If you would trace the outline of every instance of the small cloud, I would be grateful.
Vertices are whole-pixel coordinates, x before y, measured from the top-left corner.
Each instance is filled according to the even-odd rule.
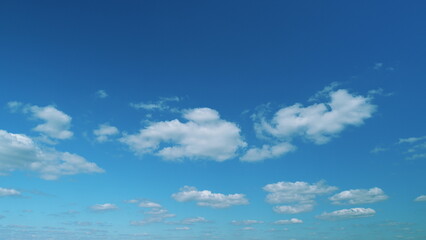
[[[295,214],[312,211],[314,207],[314,205],[312,204],[299,204],[297,205],[287,205],[277,206],[273,207],[273,211],[280,214]]]
[[[426,201],[426,195],[420,195],[422,196],[418,196],[418,197],[413,200],[417,202],[422,202]]]
[[[99,90],[96,92],[96,96],[101,99],[107,98],[109,96],[105,90]]]
[[[327,220],[338,220],[351,219],[356,218],[371,217],[375,215],[376,211],[370,208],[352,208],[348,209],[344,209],[335,211],[328,213],[324,213],[318,216],[317,217],[317,218]]]
[[[279,225],[294,224],[299,224],[303,223],[303,221],[299,219],[295,218],[290,218],[292,219],[280,220],[276,221],[273,223]]]
[[[241,161],[248,162],[256,162],[261,161],[267,159],[276,158],[281,156],[287,153],[294,151],[296,147],[289,143],[285,142],[284,143],[280,143],[276,145],[263,145],[262,148],[252,148],[248,149],[244,155],[240,158]]]
[[[171,108],[167,103],[173,102],[177,102],[181,101],[181,98],[177,97],[167,97],[169,98],[162,97],[164,98],[159,98],[159,100],[154,102],[148,102],[130,103],[131,108],[140,109],[147,111],[155,111],[155,110],[159,111],[163,111],[180,112],[175,108]]]
[[[159,208],[163,207],[159,204],[154,202],[148,201],[144,201],[140,202],[138,206],[140,207],[147,208]]]
[[[336,194],[329,198],[332,202],[334,204],[360,204],[373,203],[386,200],[388,197],[384,192],[383,190],[377,187],[373,187],[375,188],[367,189],[359,189],[349,190],[343,191],[337,194]]]
[[[257,224],[261,224],[265,223],[263,221],[255,220],[244,220],[240,221],[234,220],[231,223],[231,224],[236,225],[250,225]]]
[[[421,136],[423,137],[417,137],[401,138],[399,139],[398,144],[407,143],[411,143],[409,144],[424,140],[426,139],[426,136]]]
[[[384,152],[389,150],[388,148],[380,147],[375,147],[375,148],[370,151],[370,152],[375,154],[377,153]]]
[[[112,126],[107,123],[99,125],[99,128],[94,130],[93,132],[96,137],[96,140],[99,142],[104,142],[109,141],[109,137],[116,135],[120,132],[119,131],[116,127]]]
[[[378,62],[374,63],[373,69],[376,70],[382,69],[381,68],[385,65],[381,62]]]
[[[17,196],[22,194],[18,191],[14,189],[0,188],[0,197],[11,196]]]
[[[115,210],[119,208],[114,204],[106,203],[104,204],[97,204],[90,207],[93,211],[106,211]]]
[[[227,195],[220,193],[213,193],[208,190],[199,191],[194,187],[186,186],[182,188],[181,187],[180,192],[171,195],[176,201],[181,202],[195,201],[199,206],[203,206],[215,208],[225,208],[236,205],[248,205],[248,200],[246,199],[244,194],[231,194]]]
[[[185,227],[187,226],[183,227],[177,227],[174,229],[179,230],[190,230],[190,227]]]

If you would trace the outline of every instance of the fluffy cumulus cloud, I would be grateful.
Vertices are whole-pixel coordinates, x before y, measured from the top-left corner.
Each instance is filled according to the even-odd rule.
[[[336,194],[329,198],[332,202],[334,204],[360,204],[373,203],[386,200],[388,197],[384,192],[383,190],[377,187],[373,187],[375,188],[367,189],[359,189],[349,190],[343,191],[337,194]]]
[[[416,197],[414,201],[419,202],[426,202],[426,195],[423,195],[419,196],[417,198]]]
[[[230,194],[226,195],[221,193],[213,193],[209,190],[205,190],[199,191],[194,187],[186,186],[182,188],[181,187],[180,192],[171,195],[177,201],[182,202],[195,201],[199,206],[203,206],[217,208],[226,208],[235,205],[244,205],[248,204],[248,200],[246,199],[244,194]]]
[[[61,139],[59,140],[68,139],[73,136],[73,132],[70,131],[72,117],[59,110],[55,107],[50,105],[49,106],[41,107],[34,105],[25,105],[19,102],[9,102],[8,107],[14,112],[21,110],[24,113],[30,114],[32,118],[44,121],[44,123],[38,125],[32,130],[39,132],[45,136],[55,139]]]
[[[93,211],[107,211],[119,209],[118,208],[115,204],[108,203],[104,203],[106,204],[96,204],[90,207]]]
[[[319,195],[328,194],[338,189],[333,186],[326,185],[324,181],[322,181],[312,184],[305,182],[298,181],[296,182],[278,182],[273,184],[269,184],[263,187],[264,190],[268,192],[266,199],[267,202],[273,204],[291,203],[293,205],[287,205],[275,206],[273,209],[275,212],[283,214],[295,214],[299,213],[306,212],[313,210],[315,202],[314,199]]]
[[[99,173],[105,171],[93,163],[89,162],[84,158],[78,155],[66,152],[60,152],[50,148],[43,148],[37,144],[29,137],[23,134],[14,134],[0,129],[0,172],[5,173],[17,170],[27,170],[34,171],[40,174],[41,178],[48,180],[53,180],[64,175],[72,175],[82,173]]]
[[[258,148],[254,147],[247,150],[245,154],[240,158],[241,161],[252,162],[260,161],[266,159],[275,158],[283,155],[296,149],[292,144],[288,143],[279,143],[281,144],[271,145],[263,145],[262,148]]]
[[[96,140],[99,142],[105,142],[109,140],[109,137],[111,137],[118,134],[119,132],[119,130],[117,128],[106,123],[104,124],[99,125],[98,129],[94,129],[93,133],[96,137]]]
[[[328,213],[324,213],[318,216],[318,218],[328,220],[337,220],[350,219],[355,218],[370,217],[374,216],[376,212],[374,209],[368,208],[352,208],[348,209],[344,209],[335,211]]]
[[[240,135],[240,129],[236,124],[221,119],[217,111],[209,108],[198,108],[185,111],[182,117],[188,121],[182,122],[176,119],[171,121],[154,122],[142,129],[137,134],[126,135],[119,140],[126,144],[137,154],[141,155],[149,153],[154,154],[169,160],[174,160],[186,158],[195,159],[209,159],[217,161],[223,161],[234,157],[238,149],[247,146]]]
[[[342,89],[329,92],[330,101],[326,103],[318,103],[305,107],[300,104],[295,104],[281,109],[275,113],[271,121],[267,121],[265,118],[261,118],[259,123],[256,124],[256,131],[268,134],[276,138],[284,140],[290,140],[297,136],[305,138],[312,141],[317,144],[323,144],[328,142],[331,138],[336,136],[348,126],[358,126],[364,123],[365,120],[371,117],[376,107],[370,103],[370,98],[358,95],[350,94],[347,90]]]
[[[17,196],[21,194],[20,192],[14,189],[0,188],[0,197],[11,196]]]
[[[273,223],[276,224],[281,225],[294,224],[299,224],[303,223],[303,221],[299,219],[295,218],[291,218],[291,219],[282,220],[278,220]]]

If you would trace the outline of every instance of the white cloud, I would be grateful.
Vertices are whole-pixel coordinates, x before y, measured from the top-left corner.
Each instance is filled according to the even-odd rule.
[[[99,98],[103,99],[107,97],[108,97],[108,95],[106,91],[104,90],[99,90],[96,92],[96,96]]]
[[[32,139],[25,135],[21,134],[14,134],[0,129],[0,172],[9,172],[17,170],[29,170],[38,172],[43,179],[52,180],[64,175],[73,175],[81,173],[97,173],[104,172],[104,170],[100,168],[94,163],[89,162],[81,156],[66,152],[60,152],[53,149],[45,149],[35,143]]]
[[[8,107],[14,112],[21,110],[24,113],[30,113],[32,118],[45,121],[45,123],[37,125],[33,130],[39,132],[45,136],[60,140],[72,138],[74,132],[68,131],[71,126],[71,122],[72,118],[70,116],[59,110],[55,107],[50,105],[49,106],[41,107],[34,105],[25,105],[19,102],[14,101],[8,103]]]
[[[94,211],[106,211],[118,209],[118,207],[114,204],[108,203],[104,203],[106,204],[98,204],[91,206],[91,209]]]
[[[337,194],[336,194],[329,198],[332,202],[334,204],[360,204],[373,203],[386,200],[388,197],[384,192],[383,190],[377,187],[373,187],[375,188],[367,189],[359,189],[349,190],[343,191]]]
[[[146,218],[142,220],[138,221],[133,221],[132,220],[131,225],[135,225],[139,226],[154,223],[158,223],[165,222],[166,219],[175,217],[177,215],[169,213],[167,209],[161,208],[155,208],[143,214],[147,215],[146,216]]]
[[[422,196],[419,196],[413,201],[420,202],[426,201],[426,195],[420,195]]]
[[[303,221],[299,219],[295,218],[290,218],[292,219],[281,220],[275,221],[274,224],[282,225],[289,224],[299,224],[303,223]]]
[[[345,89],[329,92],[330,101],[326,103],[319,103],[304,107],[298,103],[288,107],[285,107],[276,112],[271,121],[267,121],[264,117],[261,117],[259,122],[254,125],[256,130],[261,136],[265,133],[270,135],[280,140],[289,141],[293,138],[299,136],[312,141],[317,144],[322,144],[326,143],[343,131],[347,126],[358,126],[364,123],[364,120],[370,118],[377,107],[370,103],[370,98],[359,95],[355,95],[351,94]]]
[[[17,196],[21,194],[20,192],[14,189],[0,188],[0,197],[11,196]]]
[[[328,194],[338,189],[333,186],[327,186],[323,180],[314,184],[310,184],[306,182],[296,181],[298,182],[278,182],[273,184],[269,184],[263,187],[265,191],[269,192],[266,197],[266,201],[271,204],[291,203],[294,205],[284,205],[272,207],[274,211],[281,214],[295,214],[299,213],[306,212],[313,210],[315,202],[314,199],[319,195]]]
[[[399,144],[404,143],[414,143],[419,141],[424,140],[426,139],[426,136],[421,136],[423,137],[414,137],[404,138],[400,138],[398,142]]]
[[[195,218],[187,218],[182,220],[181,223],[182,224],[186,224],[190,225],[196,223],[204,223],[209,221],[203,217],[197,217]]]
[[[149,208],[159,208],[163,207],[159,204],[154,202],[148,201],[144,201],[140,202],[138,206],[140,207]]]
[[[286,203],[299,202],[310,202],[318,195],[327,194],[337,190],[337,187],[331,186],[326,185],[324,181],[321,181],[314,184],[310,184],[306,182],[296,181],[298,182],[278,182],[273,184],[269,184],[263,187],[264,191],[270,192],[267,196],[266,201],[272,204]]]
[[[295,214],[312,211],[314,207],[314,205],[309,203],[304,203],[306,204],[291,205],[287,205],[277,206],[273,207],[273,211],[280,214]]]
[[[261,161],[266,159],[275,158],[283,155],[296,149],[292,144],[288,143],[284,142],[286,143],[282,143],[275,145],[263,145],[262,148],[251,148],[248,150],[246,152],[240,159],[242,161],[250,162]]]
[[[155,122],[151,123],[148,127],[140,130],[138,134],[126,135],[119,140],[126,144],[136,153],[140,155],[149,153],[157,155],[169,160],[173,160],[185,158],[196,159],[211,159],[217,161],[223,161],[235,157],[237,149],[247,146],[240,135],[240,130],[236,124],[221,119],[217,111],[209,108],[198,108],[185,111],[183,117],[188,121],[183,123],[176,119],[171,121]]]
[[[339,220],[357,218],[366,217],[370,217],[375,215],[376,211],[370,208],[351,208],[349,209],[345,209],[334,211],[329,213],[325,213],[321,214],[318,218],[328,220]]]
[[[130,106],[136,109],[142,109],[148,111],[158,110],[159,111],[164,111],[168,110],[174,112],[178,112],[178,110],[167,105],[168,102],[179,102],[181,99],[178,97],[170,97],[168,98],[160,98],[158,101],[154,102],[146,102],[134,103],[130,103]]]
[[[180,192],[171,195],[177,201],[182,202],[195,201],[200,206],[204,206],[216,208],[224,208],[229,207],[235,205],[244,205],[248,204],[248,200],[246,199],[244,194],[231,194],[227,195],[220,193],[213,193],[208,190],[199,191],[194,187],[186,186],[182,188],[181,187]]]
[[[69,129],[71,125],[71,117],[61,111],[60,111],[53,106],[40,107],[38,106],[31,106],[25,109],[30,112],[31,112],[33,117],[40,119],[45,121],[45,123],[37,125],[33,130],[39,132],[48,136],[49,137],[57,139],[67,139],[72,137],[73,133]]]
[[[116,135],[120,132],[119,131],[117,128],[106,123],[104,124],[99,125],[99,128],[93,131],[94,135],[96,136],[96,140],[99,142],[104,142],[109,140],[109,137]]]
[[[263,221],[255,220],[244,220],[240,221],[234,220],[231,223],[231,224],[236,225],[250,225],[257,224],[261,224],[265,223]]]

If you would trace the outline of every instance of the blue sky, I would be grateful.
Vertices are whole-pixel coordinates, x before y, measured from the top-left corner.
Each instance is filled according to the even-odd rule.
[[[421,1],[209,1],[1,1],[0,7],[0,238],[5,240],[52,239],[112,240],[133,239],[286,239],[290,240],[333,239],[426,239],[426,216],[426,140],[424,103],[426,48],[425,3]]]

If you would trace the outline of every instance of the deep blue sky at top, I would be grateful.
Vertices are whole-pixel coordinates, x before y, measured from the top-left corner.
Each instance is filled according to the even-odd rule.
[[[267,95],[264,100],[268,101],[276,99],[283,95],[292,95],[299,99],[306,98],[288,85],[301,86],[308,92],[314,92],[332,81],[347,81],[352,76],[363,72],[375,62],[385,61],[397,67],[402,61],[407,68],[417,69],[425,53],[425,32],[420,23],[425,22],[420,1],[409,1],[402,5],[397,1],[208,1],[127,1],[125,5],[114,1],[45,1],[37,2],[1,1],[1,62],[3,77],[27,87],[18,92],[24,96],[39,94],[50,98],[50,94],[60,96],[66,91],[77,97],[99,88],[99,83],[113,94],[116,85],[126,85],[129,100],[155,97],[160,88],[163,95],[189,95],[197,100],[217,104],[217,98],[231,99],[238,95],[240,108],[248,108],[259,103],[252,95]],[[373,79],[357,80],[360,90],[371,87]],[[47,87],[53,90],[47,95],[41,90]],[[401,87],[402,83],[395,83],[395,88]]]

